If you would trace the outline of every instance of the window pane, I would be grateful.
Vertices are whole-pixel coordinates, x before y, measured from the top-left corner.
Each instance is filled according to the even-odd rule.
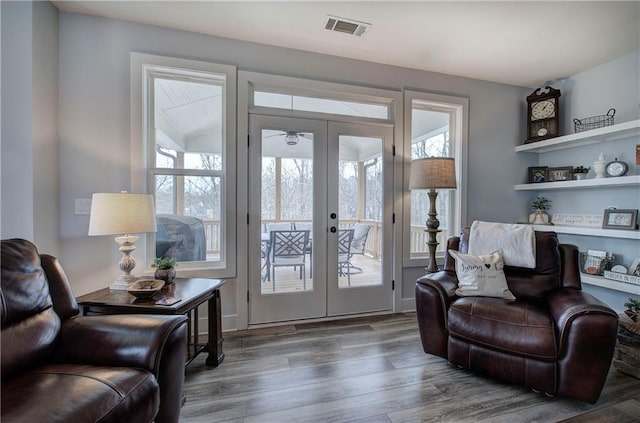
[[[365,219],[372,220],[381,221],[383,206],[383,185],[382,160],[378,158],[365,163]]]
[[[426,109],[422,102],[414,100],[412,112],[412,129],[411,160],[427,157],[451,157],[453,153],[449,138],[449,113],[439,112]],[[411,210],[410,251],[411,257],[423,257],[429,253],[427,245],[428,235],[425,231],[430,205],[427,190],[412,190],[411,195]],[[437,217],[440,223],[439,229],[443,231],[437,235],[439,244],[436,251],[443,252],[446,245],[445,241],[450,235],[449,231],[450,225],[450,190],[439,190],[436,200],[436,207]]]
[[[222,170],[223,121],[222,108],[223,98],[222,94],[223,84],[216,82],[197,82],[157,77],[154,80],[154,119],[156,159],[155,167],[162,168],[205,169]]]
[[[329,99],[324,98],[300,96],[274,93],[259,91],[254,92],[254,104],[258,106],[285,109],[334,114],[352,116],[385,119],[389,119],[389,107],[386,105]]]
[[[221,197],[221,188],[222,178],[215,176],[191,176],[155,175],[155,193],[157,220],[156,247],[156,256],[173,256],[179,261],[218,261],[222,258],[220,248],[222,235],[220,222],[222,206]]]
[[[339,215],[341,220],[356,220],[358,216],[358,202],[359,198],[358,191],[358,165],[357,161],[339,160]]]
[[[282,158],[282,193],[281,216],[282,220],[311,220],[313,216],[313,160],[300,158],[295,159],[289,158]]]
[[[263,157],[262,162],[261,209],[261,215],[263,220],[275,220],[276,216],[276,159],[273,157]]]

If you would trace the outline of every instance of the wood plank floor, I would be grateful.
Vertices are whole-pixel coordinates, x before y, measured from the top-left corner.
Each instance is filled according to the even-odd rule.
[[[631,414],[640,397],[640,381],[611,368],[600,402],[594,405],[560,397],[549,398],[526,389],[479,376],[449,365],[446,360],[424,353],[421,348],[415,313],[406,313],[317,323],[300,324],[225,333],[225,361],[217,368],[204,366],[204,356],[198,357],[187,369],[185,384],[186,403],[181,411],[181,422],[247,422],[274,423],[335,422],[369,423],[434,422],[554,422],[582,415],[587,418],[590,414],[598,418],[575,421],[634,421],[616,418],[621,412]]]

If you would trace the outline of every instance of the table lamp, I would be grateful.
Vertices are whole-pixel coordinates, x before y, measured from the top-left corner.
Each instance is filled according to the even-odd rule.
[[[153,196],[149,194],[135,194],[124,191],[120,193],[93,193],[88,236],[115,235],[123,235],[115,238],[123,255],[119,263],[122,273],[109,288],[116,290],[126,290],[129,284],[135,281],[135,277],[131,273],[135,266],[135,259],[129,254],[136,249],[135,244],[139,237],[131,234],[147,233],[156,231],[156,225]]]
[[[456,189],[455,163],[454,158],[444,157],[431,157],[416,159],[411,162],[409,190],[428,189],[428,195],[430,202],[429,217],[426,223],[429,239],[427,243],[429,250],[429,265],[427,270],[430,274],[438,270],[435,254],[438,243],[436,237],[437,233],[442,232],[438,230],[439,224],[435,205],[437,194],[436,189]]]

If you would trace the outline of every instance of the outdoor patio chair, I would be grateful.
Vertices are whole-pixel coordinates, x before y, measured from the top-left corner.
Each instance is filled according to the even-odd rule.
[[[370,224],[356,223],[353,227],[354,232],[353,239],[351,244],[350,253],[351,256],[358,254],[364,256],[364,252],[366,243],[371,226]],[[352,265],[349,259],[349,267],[348,272],[353,274],[354,273],[360,273],[363,271],[362,268]]]
[[[354,232],[354,229],[340,229],[338,232],[338,268],[339,276],[347,276],[348,286],[350,286],[350,275],[349,268],[352,266],[350,262],[351,255],[350,250],[351,249]]]
[[[289,222],[278,222],[274,223],[267,223],[265,224],[266,232],[268,233],[275,230],[292,230],[293,228],[291,223]]]
[[[269,263],[272,273],[271,277],[273,286],[273,290],[275,293],[275,271],[276,267],[294,267],[294,269],[300,266],[300,278],[303,279],[303,286],[306,290],[306,273],[305,269],[306,259],[306,247],[308,243],[309,235],[309,230],[300,231],[290,230],[279,231],[275,230],[270,232],[269,259]]]
[[[293,222],[293,230],[308,230],[310,234],[308,244],[306,248],[306,252],[309,256],[310,261],[309,262],[310,274],[310,278],[313,278],[313,270],[312,247],[312,232],[313,226],[312,222]]]

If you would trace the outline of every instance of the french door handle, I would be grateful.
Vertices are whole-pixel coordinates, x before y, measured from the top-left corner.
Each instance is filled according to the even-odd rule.
[[[330,232],[335,233],[337,230],[338,229],[334,226],[333,226],[331,227],[330,228]]]
[[[337,218],[337,214],[334,212],[330,214],[330,218],[332,219],[336,219]]]

